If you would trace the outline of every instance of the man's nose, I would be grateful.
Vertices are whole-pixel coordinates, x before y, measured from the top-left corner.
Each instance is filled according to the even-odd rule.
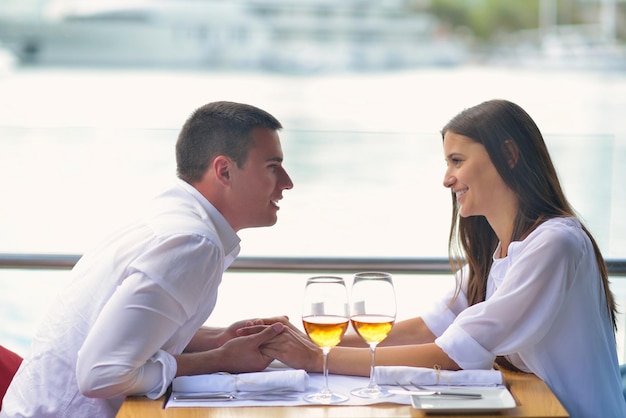
[[[294,185],[290,177],[286,171],[286,170],[283,169],[283,176],[281,189],[292,189]]]

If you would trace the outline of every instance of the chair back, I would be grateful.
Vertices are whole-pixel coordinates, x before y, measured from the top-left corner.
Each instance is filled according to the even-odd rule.
[[[2,400],[10,384],[22,361],[22,357],[16,353],[0,345],[0,410],[2,407]]]

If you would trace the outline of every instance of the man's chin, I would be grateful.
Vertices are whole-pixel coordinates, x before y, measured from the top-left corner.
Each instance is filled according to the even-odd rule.
[[[269,219],[265,221],[259,222],[253,225],[248,226],[248,228],[254,228],[267,227],[274,226],[277,222],[277,217],[272,218],[274,219]]]

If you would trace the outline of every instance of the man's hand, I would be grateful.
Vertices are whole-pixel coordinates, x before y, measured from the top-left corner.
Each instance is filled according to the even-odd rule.
[[[174,356],[177,361],[177,376],[205,374],[219,372],[238,373],[260,371],[264,369],[272,362],[274,358],[261,351],[261,346],[287,329],[282,323],[278,322],[273,325],[264,327],[261,331],[250,335],[232,338],[220,347],[212,350]]]
[[[260,346],[260,350],[265,356],[276,359],[290,367],[297,369],[303,369],[310,372],[322,372],[323,366],[323,355],[321,349],[314,343],[301,331],[290,327],[286,327],[283,332]]]
[[[310,372],[322,372],[323,357],[321,349],[314,343],[310,340],[308,336],[288,321],[287,317],[277,317],[266,320],[255,320],[246,327],[238,330],[237,334],[241,336],[250,336],[264,331],[269,326],[268,323],[277,323],[272,321],[277,321],[285,326],[284,331],[262,345],[260,349],[263,354],[269,357],[274,358],[293,368],[300,369],[304,369]]]
[[[224,363],[228,368],[224,370],[233,373],[256,371],[260,371],[266,368],[275,358],[262,352],[261,347],[273,338],[275,338],[286,329],[282,324],[278,322],[270,326],[265,326],[265,329],[257,333],[251,335],[232,338],[217,350],[222,352]]]
[[[289,320],[287,316],[279,316],[277,317],[262,319],[249,319],[237,321],[226,328],[201,327],[196,333],[183,352],[189,353],[206,351],[218,348],[222,346],[232,339],[244,335],[248,335],[257,332],[265,328],[256,329],[256,332],[246,332],[242,333],[239,331],[255,324],[260,324],[271,325],[278,322],[285,324],[289,324]]]
[[[289,320],[288,316],[279,316],[275,317],[262,319],[257,319],[245,321],[245,326],[238,329],[236,329],[236,335],[239,336],[251,335],[255,333],[259,332],[266,328],[266,327],[275,323],[280,323],[295,332],[300,332]]]

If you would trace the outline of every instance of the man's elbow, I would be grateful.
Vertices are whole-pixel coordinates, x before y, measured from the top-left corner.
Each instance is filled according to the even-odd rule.
[[[77,364],[76,374],[78,389],[84,396],[92,398],[112,398],[117,396],[128,395],[127,391],[132,387],[137,370],[129,366],[119,365],[101,365],[95,364],[87,366],[81,365],[79,360]]]

